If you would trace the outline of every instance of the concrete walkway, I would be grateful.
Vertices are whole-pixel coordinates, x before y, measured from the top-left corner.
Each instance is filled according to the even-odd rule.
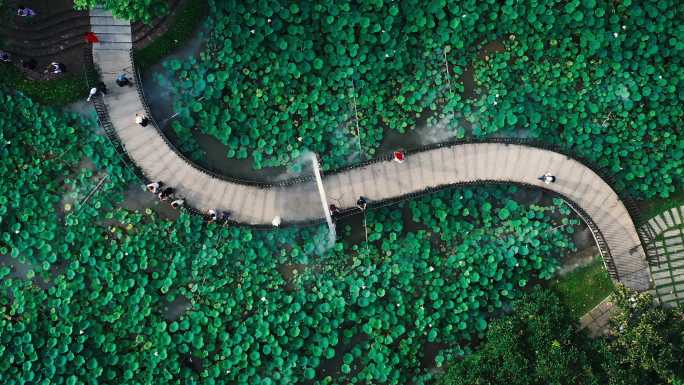
[[[588,329],[590,336],[595,337],[608,334],[609,330],[609,322],[611,318],[615,313],[617,309],[612,301],[612,295],[609,295],[591,310],[580,318],[580,329]]]
[[[646,256],[629,213],[615,192],[594,172],[579,162],[561,154],[529,146],[497,143],[453,145],[409,155],[404,163],[382,161],[324,177],[324,186],[330,201],[341,208],[354,207],[360,195],[375,201],[382,201],[440,186],[469,182],[488,181],[521,183],[545,188],[561,194],[583,209],[600,231],[591,230],[600,243],[605,243],[610,255],[603,258],[614,262],[617,278],[627,286],[637,290],[646,290],[650,285]],[[135,123],[135,113],[144,113],[144,106],[135,87],[118,88],[113,81],[122,70],[131,73],[132,65],[130,56],[131,40],[130,23],[112,18],[110,13],[93,9],[91,16],[92,31],[101,36],[102,44],[94,44],[93,59],[110,91],[104,98],[109,117],[128,154],[150,181],[161,181],[177,190],[178,195],[185,197],[187,204],[200,210],[216,209],[228,211],[237,222],[251,224],[270,224],[275,216],[281,217],[284,223],[305,221],[324,217],[315,183],[300,183],[282,187],[265,188],[231,182],[213,177],[178,155],[152,123],[144,128]],[[558,176],[558,181],[547,186],[535,178],[547,172]]]

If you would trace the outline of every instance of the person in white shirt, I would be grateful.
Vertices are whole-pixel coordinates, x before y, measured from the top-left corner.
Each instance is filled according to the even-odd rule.
[[[161,186],[161,182],[154,182],[147,184],[147,186],[146,187],[149,192],[156,194]]]
[[[92,87],[90,90],[89,95],[87,99],[87,102],[90,102],[92,98],[96,96],[98,92],[98,89],[96,87]]]
[[[550,173],[547,172],[547,173],[537,178],[538,180],[542,181],[546,184],[554,183],[556,181],[556,177]]]
[[[136,123],[143,127],[147,126],[148,122],[149,124],[149,119],[143,114],[136,113],[136,117],[135,119]]]

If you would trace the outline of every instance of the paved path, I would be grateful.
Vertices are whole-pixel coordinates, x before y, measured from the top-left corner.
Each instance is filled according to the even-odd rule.
[[[616,193],[594,172],[577,161],[561,154],[529,146],[497,143],[455,145],[412,154],[401,164],[389,161],[379,162],[324,177],[324,186],[330,200],[341,208],[354,207],[359,196],[364,196],[373,201],[387,200],[434,187],[467,182],[490,181],[521,183],[547,188],[563,195],[583,209],[601,232],[592,231],[599,241],[604,241],[615,265],[616,277],[626,285],[638,290],[646,290],[650,285],[648,267],[645,254],[630,215]],[[176,154],[154,126],[141,127],[134,122],[135,113],[143,113],[144,107],[135,87],[118,88],[113,82],[118,72],[133,70],[129,53],[131,36],[129,22],[113,19],[108,12],[93,9],[91,20],[94,32],[101,36],[102,43],[94,45],[93,54],[95,64],[100,68],[103,80],[111,90],[104,101],[114,127],[129,156],[150,180],[159,180],[176,189],[189,205],[203,211],[213,208],[230,212],[235,221],[251,224],[270,224],[275,216],[280,216],[284,223],[318,219],[324,216],[315,183],[301,183],[283,187],[264,188],[225,181],[211,176]],[[547,172],[559,176],[556,183],[545,185],[535,178]]]
[[[608,334],[609,330],[609,322],[611,318],[615,313],[617,309],[612,301],[612,295],[609,295],[591,310],[580,318],[580,328],[582,329],[587,328],[591,337],[596,337]]]
[[[648,224],[654,229],[657,236],[656,243],[658,258],[658,265],[650,267],[654,282],[652,293],[662,304],[673,305],[684,304],[684,206],[666,210],[650,220]]]

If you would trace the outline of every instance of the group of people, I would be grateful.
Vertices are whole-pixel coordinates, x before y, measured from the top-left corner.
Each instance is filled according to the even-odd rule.
[[[20,5],[19,5],[16,12],[17,16],[24,17],[33,17],[37,15],[37,14],[33,9],[25,7],[26,6]]]
[[[100,81],[98,84],[91,88],[89,92],[89,96],[87,97],[87,101],[90,102],[92,98],[96,97],[98,94],[107,95],[107,88],[104,82]],[[116,84],[120,87],[128,86],[132,84],[124,72],[123,74],[118,75],[116,79]],[[142,123],[136,120],[137,123],[142,125]],[[147,119],[146,117],[143,119]],[[145,121],[145,125],[147,124]]]
[[[175,189],[165,186],[160,180],[155,182],[149,183],[146,187],[149,192],[156,194],[159,199],[164,202],[171,201],[170,203],[172,207],[177,209],[183,206],[185,202],[181,197],[175,196]]]
[[[366,210],[369,203],[369,199],[365,197],[361,196],[357,200],[356,204],[357,208],[362,212]],[[328,208],[329,210],[330,215],[335,219],[338,217],[341,212],[341,211],[336,205],[332,204],[330,204]]]
[[[164,183],[160,181],[152,182],[146,185],[148,191],[156,195],[161,201],[166,202],[170,201],[170,204],[173,208],[178,209],[184,206],[185,202],[183,198],[176,195],[175,189],[164,185]],[[214,209],[207,210],[206,217],[207,221],[211,222],[227,220],[230,216],[230,212]]]

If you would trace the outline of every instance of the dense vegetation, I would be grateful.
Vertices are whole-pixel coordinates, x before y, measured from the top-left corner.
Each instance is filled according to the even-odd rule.
[[[135,21],[140,21],[148,23],[154,18],[168,12],[168,6],[166,1],[162,0],[74,0],[74,7],[77,9],[86,9],[101,5],[110,10],[114,16],[125,19]]]
[[[683,3],[673,0],[654,3],[594,1],[429,1],[315,1],[296,3],[278,0],[211,1],[211,34],[199,59],[166,63],[177,74],[177,106],[182,118],[173,125],[190,150],[191,128],[211,134],[228,146],[227,158],[252,158],[256,168],[287,164],[306,149],[321,154],[324,168],[332,168],[376,155],[377,149],[389,130],[402,132],[426,125],[438,128],[440,139],[486,136],[496,134],[534,137],[559,145],[618,174],[618,189],[628,189],[644,197],[666,196],[684,182],[684,142],[678,125],[684,118],[683,13]],[[465,93],[464,83],[471,83],[474,75],[475,88]]]
[[[602,258],[598,256],[589,264],[578,268],[562,276],[557,277],[554,281],[552,287],[561,300],[562,304],[569,308],[571,316],[578,319],[611,294],[614,289],[614,285],[604,267]]]
[[[567,218],[569,208],[560,202],[542,206],[516,204],[510,197],[515,188],[481,188],[453,190],[402,205],[410,220],[404,224],[401,208],[369,212],[369,243],[337,242],[331,250],[322,250],[327,235],[318,229],[263,232],[205,223],[200,217],[183,214],[175,221],[162,220],[153,212],[135,213],[116,207],[133,176],[125,172],[111,146],[82,120],[39,107],[21,95],[2,94],[0,132],[2,159],[0,201],[0,255],[6,255],[0,273],[3,290],[0,294],[0,380],[3,384],[149,383],[245,383],[301,383],[309,379],[319,384],[381,382],[396,385],[411,377],[417,385],[434,377],[427,369],[462,354],[473,337],[482,336],[492,315],[507,308],[530,280],[549,279],[558,263],[557,256],[574,247],[569,238],[575,222]],[[166,308],[173,302],[189,305],[173,314]]]
[[[144,48],[136,51],[135,56],[136,65],[143,69],[158,63],[164,57],[178,48],[183,46],[197,32],[200,25],[205,20],[208,9],[207,1],[201,0],[193,0],[186,2],[175,11],[174,20],[169,26],[167,31],[160,36],[155,38],[153,42]]]
[[[439,380],[441,385],[474,384],[506,385],[587,384],[635,385],[662,384],[684,384],[684,313],[681,308],[667,309],[656,307],[651,296],[647,294],[633,294],[621,287],[615,295],[618,312],[612,321],[612,338],[600,338],[591,342],[585,334],[577,330],[576,320],[552,292],[537,290],[517,301],[515,305],[516,311],[493,322],[486,333],[486,339],[476,352],[454,362],[449,366],[447,374]]]
[[[5,88],[20,91],[34,100],[43,104],[54,105],[62,105],[77,101],[83,98],[84,90],[89,89],[82,73],[74,74],[67,74],[60,78],[49,80],[32,80],[25,77],[20,70],[9,64],[3,64],[0,67],[0,88]]]

